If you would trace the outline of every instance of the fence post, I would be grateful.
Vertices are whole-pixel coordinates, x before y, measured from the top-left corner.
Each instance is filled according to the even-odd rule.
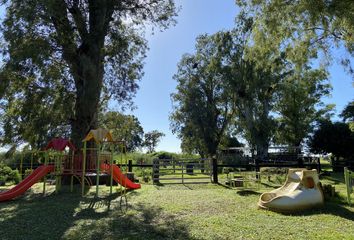
[[[159,170],[160,164],[159,159],[154,159],[153,162],[153,171],[152,176],[153,180],[153,184],[157,184],[161,183],[159,181]]]
[[[254,161],[255,163],[255,172],[260,172],[260,168],[259,164],[260,160],[257,156]]]
[[[298,157],[297,160],[299,169],[300,168],[304,168],[304,162],[302,157]]]
[[[212,168],[213,172],[213,183],[217,184],[218,182],[218,170],[217,161],[216,157],[212,157],[212,164],[213,168],[212,166],[213,170]]]
[[[320,173],[321,171],[321,167],[320,158],[317,158],[317,172]]]
[[[132,160],[128,160],[128,172],[132,172]]]
[[[183,160],[181,164],[182,174],[182,184],[184,184],[184,164]]]

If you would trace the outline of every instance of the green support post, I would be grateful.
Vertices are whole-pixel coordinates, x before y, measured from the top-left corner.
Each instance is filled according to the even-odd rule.
[[[43,195],[45,195],[46,187],[46,174],[43,178]],[[48,164],[48,152],[45,152],[45,160],[44,165],[47,166]]]
[[[73,168],[74,160],[75,152],[73,149],[72,153],[71,162],[71,178],[70,187],[70,191],[73,192],[73,188],[74,172],[74,166]],[[69,152],[70,154],[70,151]]]
[[[60,190],[61,186],[61,156],[59,155],[57,155],[55,159],[55,166],[56,182],[56,192],[57,194]]]
[[[100,163],[100,142],[97,147],[98,147],[97,152],[96,170],[96,195],[94,196],[98,197],[99,184],[99,180],[100,176],[99,177],[100,171],[100,165],[99,167]]]
[[[20,169],[21,181],[23,178],[23,157],[24,153],[21,154],[20,163]]]
[[[112,195],[113,181],[113,165],[114,149],[112,145],[111,148],[111,152],[110,167],[110,195]]]
[[[82,196],[84,196],[85,186],[85,176],[86,160],[86,156],[87,144],[85,140],[84,145],[83,154],[82,169],[82,179],[81,183],[82,187]]]
[[[33,170],[33,156],[34,152],[31,152],[31,156],[30,167],[32,173]]]

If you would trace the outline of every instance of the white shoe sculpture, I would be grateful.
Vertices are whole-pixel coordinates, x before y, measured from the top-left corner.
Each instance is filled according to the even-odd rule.
[[[314,207],[323,204],[324,198],[318,175],[316,170],[298,169],[289,169],[287,179],[283,186],[270,192],[263,193],[260,197],[258,204],[259,207],[263,209],[268,209],[273,211],[284,212],[290,212],[302,210]]]

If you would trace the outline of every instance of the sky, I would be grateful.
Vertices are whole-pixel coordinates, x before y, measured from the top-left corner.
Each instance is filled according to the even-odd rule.
[[[157,32],[153,35],[147,35],[150,50],[147,55],[146,62],[144,70],[145,74],[140,83],[140,89],[137,94],[134,102],[137,108],[133,113],[139,120],[143,127],[145,132],[157,129],[166,135],[158,145],[157,150],[180,152],[180,142],[170,129],[169,115],[172,109],[172,104],[170,96],[175,91],[176,83],[173,79],[173,75],[177,72],[177,64],[184,53],[193,53],[196,40],[198,35],[206,33],[211,34],[221,30],[231,29],[234,24],[234,19],[237,13],[237,9],[233,0],[178,0],[176,5],[181,6],[176,25],[163,32]]]
[[[177,20],[177,24],[162,32],[156,31],[154,35],[146,35],[150,49],[145,60],[144,75],[140,82],[140,88],[134,100],[137,109],[132,112],[126,112],[136,115],[145,131],[158,130],[166,134],[158,146],[157,150],[180,152],[180,141],[172,133],[170,129],[169,115],[172,110],[171,93],[175,92],[176,83],[173,79],[173,75],[177,72],[177,64],[184,53],[194,53],[195,40],[198,35],[206,33],[211,34],[221,30],[231,29],[234,25],[234,20],[238,10],[233,0],[176,0],[177,5],[181,7]],[[330,81],[333,87],[332,98],[324,99],[324,103],[335,103],[337,107],[338,114],[348,102],[354,98],[354,94],[351,77],[345,73],[343,67],[335,61],[330,68]],[[0,16],[4,17],[4,11],[0,8]],[[109,104],[114,107],[114,101]],[[340,51],[336,54],[340,57]]]

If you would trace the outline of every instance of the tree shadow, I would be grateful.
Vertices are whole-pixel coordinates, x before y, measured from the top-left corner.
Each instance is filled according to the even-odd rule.
[[[219,183],[217,183],[217,185],[227,189],[235,189],[225,184]]]
[[[280,214],[288,216],[308,216],[313,215],[328,214],[340,217],[347,220],[354,221],[354,211],[347,208],[340,204],[333,202],[327,202],[322,206],[321,206],[311,209],[300,211],[289,213],[280,213]]]
[[[259,195],[262,194],[258,192],[253,190],[243,189],[242,190],[238,190],[237,193],[238,195],[243,196]]]
[[[275,188],[273,189],[281,187],[281,185],[280,184],[274,185],[269,184],[267,183],[261,182],[261,185],[268,188]]]
[[[193,239],[188,232],[188,224],[178,219],[178,216],[167,213],[161,208],[143,204],[130,204],[129,200],[140,193],[135,191],[127,194],[128,200],[126,203],[127,211],[123,211],[120,206],[120,200],[125,196],[118,192],[110,196],[95,198],[91,196],[83,197],[80,194],[62,193],[57,194],[53,193],[43,197],[39,194],[29,193],[25,197],[13,201],[5,202],[0,204],[0,239],[4,240],[11,239],[34,239],[38,240],[45,239],[118,239],[122,238],[127,239]]]

